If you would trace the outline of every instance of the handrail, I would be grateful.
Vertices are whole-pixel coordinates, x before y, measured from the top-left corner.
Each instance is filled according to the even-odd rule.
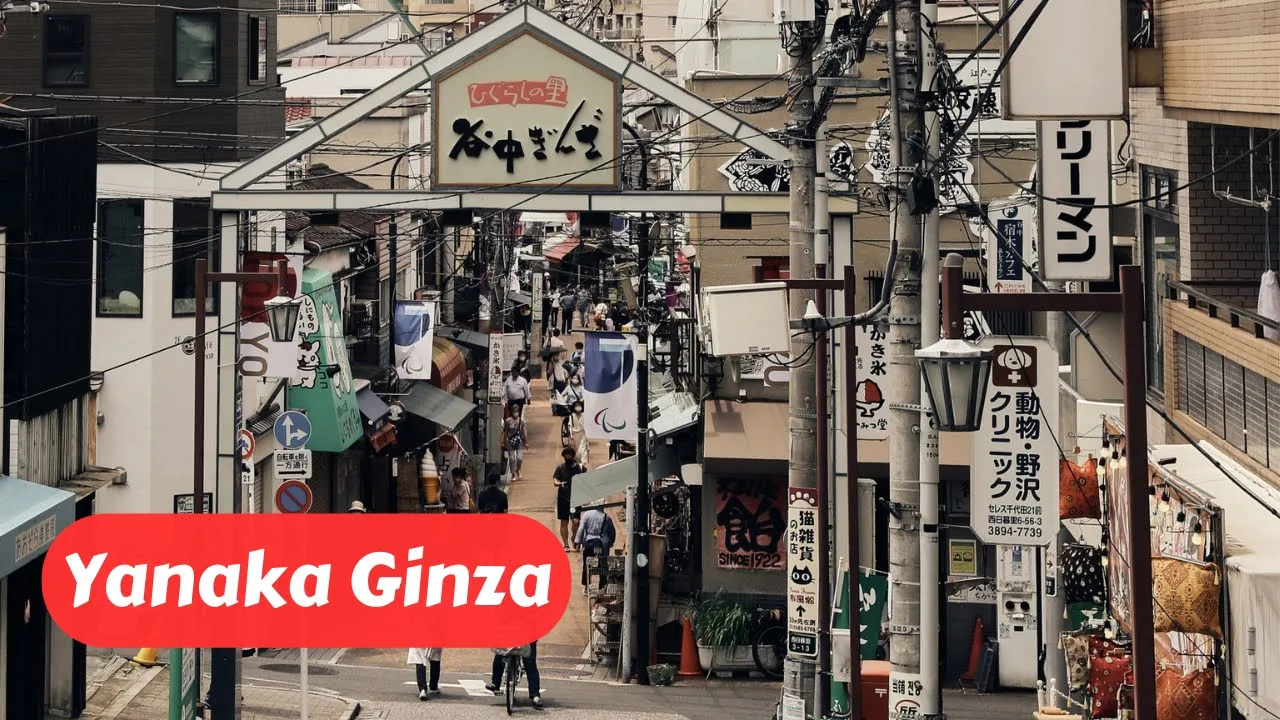
[[[1225,314],[1232,328],[1241,328],[1241,320],[1249,320],[1253,325],[1253,333],[1256,338],[1263,339],[1267,328],[1280,332],[1280,321],[1264,317],[1248,309],[1237,307],[1197,289],[1197,287],[1254,287],[1256,283],[1245,281],[1201,281],[1187,282],[1168,280],[1166,298],[1172,300],[1186,302],[1188,308],[1196,309],[1203,304],[1210,318],[1219,318],[1221,314]]]

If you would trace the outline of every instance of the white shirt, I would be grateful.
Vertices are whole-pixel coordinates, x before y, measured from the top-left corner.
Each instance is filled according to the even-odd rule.
[[[552,336],[550,339],[548,344],[550,348],[563,349],[565,346],[563,340],[558,336]]]

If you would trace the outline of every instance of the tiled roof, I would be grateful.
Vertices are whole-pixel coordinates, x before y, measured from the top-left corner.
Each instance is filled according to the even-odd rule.
[[[302,235],[303,239],[325,249],[351,243],[364,238],[374,237],[377,233],[376,221],[387,214],[360,212],[341,212],[338,225],[313,226],[305,213],[288,213],[286,220],[286,230],[290,232],[304,231]],[[316,163],[308,166],[306,176],[294,184],[295,189],[306,190],[358,190],[371,189],[367,185],[322,163]]]
[[[309,119],[313,116],[313,110],[312,99],[308,98],[291,98],[286,101],[285,109],[285,117],[286,125]]]

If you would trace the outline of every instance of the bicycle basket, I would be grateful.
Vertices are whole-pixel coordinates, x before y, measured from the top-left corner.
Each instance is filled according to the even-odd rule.
[[[492,650],[495,655],[502,656],[514,656],[523,658],[528,656],[530,651],[530,645],[526,644],[527,645],[509,648],[493,648]]]

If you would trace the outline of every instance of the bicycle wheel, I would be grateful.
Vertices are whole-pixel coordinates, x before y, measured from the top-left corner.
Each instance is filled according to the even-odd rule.
[[[520,660],[513,655],[508,656],[506,678],[506,707],[508,715],[513,715],[515,706],[515,695],[518,679],[517,674]]]
[[[786,654],[786,632],[784,627],[780,625],[769,625],[761,630],[756,636],[752,648],[754,661],[759,670],[768,678],[774,680],[779,680],[783,678],[783,659]]]

